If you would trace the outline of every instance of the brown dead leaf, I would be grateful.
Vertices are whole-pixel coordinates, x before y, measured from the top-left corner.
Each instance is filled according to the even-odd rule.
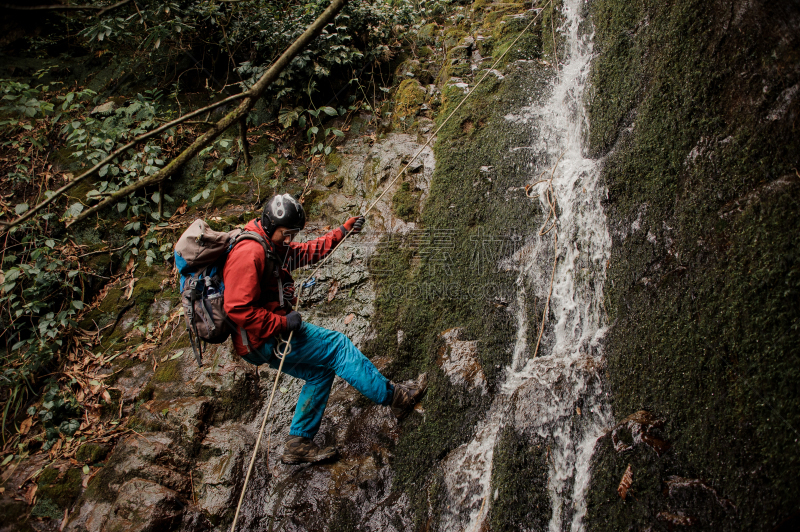
[[[24,493],[24,498],[28,505],[32,505],[34,501],[36,492],[38,488],[38,484],[34,484]]]
[[[57,456],[57,455],[61,448],[64,440],[60,439],[51,447],[50,454],[52,456]]]
[[[94,477],[98,473],[104,468],[100,467],[99,467],[93,471],[90,475],[83,475],[82,486],[87,489],[89,483]]]
[[[628,464],[627,468],[622,478],[617,490],[620,497],[624,500],[626,499],[627,493],[632,483],[632,469],[631,464]]]
[[[344,321],[344,324],[347,325],[354,319],[355,315],[354,313],[350,313],[352,314],[347,315]]]
[[[187,209],[187,202],[185,199],[182,203],[176,210],[177,213],[182,215],[185,214],[185,213]]]
[[[327,300],[328,302],[332,301],[335,297],[337,292],[338,292],[338,282],[339,281],[335,280],[331,283],[329,290],[328,291]]]
[[[60,531],[58,532],[63,532],[64,529],[68,521],[69,512],[69,508],[65,508],[64,515],[58,530]]]
[[[111,403],[112,400],[110,395],[108,391],[104,389],[102,393],[102,396],[104,400],[108,403]]]
[[[139,280],[138,279],[138,278],[132,277],[129,282],[128,285],[125,295],[125,300],[129,300],[131,296],[134,289],[135,281]]]
[[[20,429],[19,431],[21,435],[26,435],[29,431],[31,427],[33,422],[33,418],[26,418],[21,424]]]

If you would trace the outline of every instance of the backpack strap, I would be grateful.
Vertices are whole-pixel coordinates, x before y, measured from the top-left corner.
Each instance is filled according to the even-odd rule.
[[[189,276],[186,281],[184,291],[190,290],[190,303],[186,313],[187,331],[190,341],[198,366],[202,366],[202,345],[193,319],[194,307],[194,303],[197,299],[197,286],[198,278],[193,276]]]
[[[233,240],[230,245],[228,252],[230,252],[236,244],[243,240],[254,240],[261,244],[264,251],[267,264],[273,264],[273,274],[277,277],[279,288],[279,299],[281,307],[284,303],[283,296],[283,286],[278,266],[279,262],[279,258],[277,254],[270,249],[265,239],[259,233],[251,231],[241,231]],[[243,345],[246,347],[249,353],[254,354],[246,332],[244,327],[233,327],[238,328],[240,333]]]

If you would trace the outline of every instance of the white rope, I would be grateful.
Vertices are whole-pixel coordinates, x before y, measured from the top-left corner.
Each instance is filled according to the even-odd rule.
[[[385,187],[384,190],[366,210],[361,216],[366,216],[376,205],[394,184],[432,141],[438,133],[448,122],[480,85],[502,60],[539,17],[546,7],[552,4],[552,0],[548,0],[548,2],[533,18],[495,62],[484,74],[475,86],[470,89],[461,101],[429,137],[425,143],[409,161]],[[280,356],[280,363],[270,396],[267,409],[263,418],[253,453],[248,468],[230,531],[234,532],[238,519],[246,490],[261,441],[266,423],[270,413],[286,354],[290,351],[290,344],[293,334],[293,330],[285,342],[286,348]],[[346,239],[354,232],[352,228],[344,237],[318,265],[308,278],[313,278]],[[298,295],[294,310],[299,309],[302,293],[302,288]]]

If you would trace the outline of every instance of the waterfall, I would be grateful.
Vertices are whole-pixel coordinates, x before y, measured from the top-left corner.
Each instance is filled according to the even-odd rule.
[[[490,512],[493,497],[491,479],[494,449],[502,426],[512,426],[518,432],[550,442],[548,484],[552,510],[548,529],[554,532],[583,530],[590,462],[596,440],[613,421],[596,370],[602,360],[602,341],[607,325],[603,302],[605,271],[611,244],[601,203],[607,192],[599,182],[600,162],[584,157],[582,141],[587,124],[582,101],[592,54],[592,35],[578,32],[583,0],[565,0],[563,7],[564,22],[558,32],[565,37],[565,57],[554,80],[550,97],[544,101],[531,104],[504,118],[518,124],[531,124],[538,132],[526,148],[532,155],[529,183],[535,182],[544,171],[548,179],[554,165],[552,186],[558,210],[556,249],[553,232],[540,236],[538,227],[531,228],[523,247],[500,267],[517,270],[517,298],[513,305],[518,329],[511,362],[505,370],[503,385],[484,418],[478,425],[473,439],[453,451],[443,463],[447,502],[441,521],[441,530],[479,531]],[[537,357],[533,357],[538,330],[529,332],[528,297],[544,302],[549,294],[554,252],[557,256],[548,321]],[[543,212],[550,210],[543,193],[540,197]],[[534,187],[534,193],[543,192],[546,182]]]

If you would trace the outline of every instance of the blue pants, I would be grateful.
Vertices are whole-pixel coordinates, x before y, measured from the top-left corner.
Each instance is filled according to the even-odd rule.
[[[326,407],[335,375],[339,376],[376,404],[391,405],[394,387],[344,334],[303,322],[301,329],[292,334],[291,351],[286,357],[282,371],[305,382],[300,394],[290,429],[290,435],[313,438],[319,429],[324,411]],[[261,347],[242,358],[255,365],[267,364],[274,369],[278,369],[280,361],[273,353],[278,339],[272,338]],[[283,336],[288,339],[288,332]]]

